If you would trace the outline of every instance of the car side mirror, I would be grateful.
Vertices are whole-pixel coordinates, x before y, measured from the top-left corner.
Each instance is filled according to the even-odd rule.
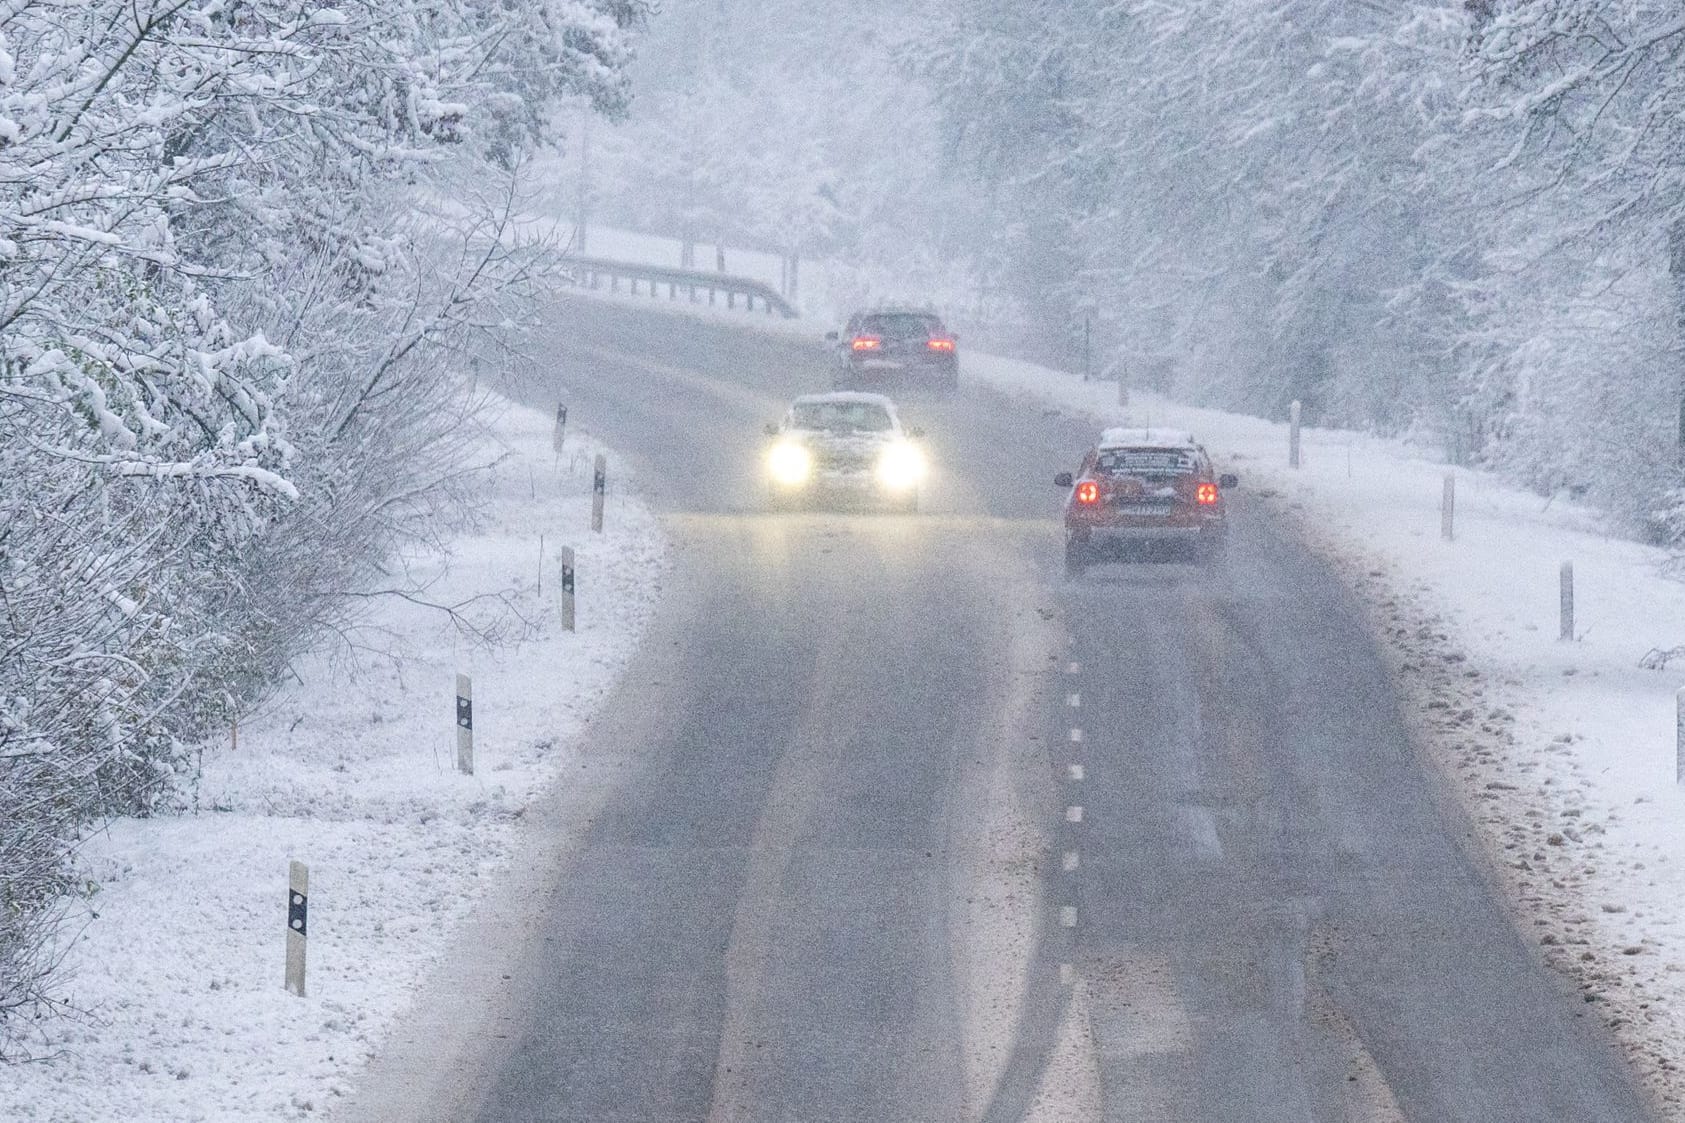
[[[1054,478],[1055,486],[1062,488],[1068,488],[1073,486],[1073,474],[1070,472],[1059,472]]]
[[[779,435],[781,430],[779,425],[775,423],[769,423],[764,426],[763,431],[766,435],[775,437]]]
[[[1219,486],[1226,489],[1238,488],[1239,484],[1239,477],[1235,474],[1222,474],[1219,479]]]
[[[910,438],[917,439],[922,439],[925,435],[925,430],[921,427],[914,426],[907,429],[907,434]]]
[[[836,342],[839,338],[839,333],[835,330],[826,332],[824,337],[827,341]]]

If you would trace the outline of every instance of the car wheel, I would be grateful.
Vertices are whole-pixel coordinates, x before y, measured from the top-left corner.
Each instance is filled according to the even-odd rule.
[[[1077,540],[1072,539],[1066,541],[1065,554],[1065,568],[1067,576],[1074,578],[1081,578],[1089,563],[1088,552],[1085,544]]]
[[[1193,546],[1193,559],[1197,564],[1210,568],[1221,564],[1226,553],[1226,543],[1222,536],[1201,536]]]

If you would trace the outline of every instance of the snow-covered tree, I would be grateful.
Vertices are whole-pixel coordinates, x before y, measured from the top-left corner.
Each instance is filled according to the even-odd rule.
[[[151,811],[170,801],[189,739],[266,689],[283,663],[333,622],[398,540],[421,532],[463,464],[461,354],[519,316],[519,300],[542,276],[542,247],[522,245],[508,224],[513,178],[531,149],[554,139],[560,101],[583,96],[608,115],[625,110],[632,34],[646,12],[640,0],[545,0],[514,6],[467,0],[282,4],[263,0],[27,0],[0,13],[0,620],[0,1016],[42,1002],[50,925],[77,832],[98,814]]]

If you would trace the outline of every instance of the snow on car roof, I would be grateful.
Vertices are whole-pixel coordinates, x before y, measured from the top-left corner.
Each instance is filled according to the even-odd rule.
[[[1197,442],[1188,431],[1162,428],[1133,428],[1115,427],[1103,430],[1098,443],[1100,448],[1169,448],[1179,449],[1197,447]]]
[[[894,410],[894,403],[890,398],[881,394],[853,391],[836,391],[798,396],[792,404],[821,403],[848,403],[875,404]]]

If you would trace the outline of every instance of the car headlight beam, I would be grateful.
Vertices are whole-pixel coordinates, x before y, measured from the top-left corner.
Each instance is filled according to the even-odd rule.
[[[772,447],[768,455],[768,471],[774,482],[784,486],[796,486],[806,482],[811,474],[813,466],[812,455],[804,445],[793,441],[782,441]]]
[[[916,487],[926,475],[926,464],[922,451],[916,446],[908,442],[898,442],[886,448],[880,456],[877,466],[877,475],[880,483],[891,490],[904,491]]]

